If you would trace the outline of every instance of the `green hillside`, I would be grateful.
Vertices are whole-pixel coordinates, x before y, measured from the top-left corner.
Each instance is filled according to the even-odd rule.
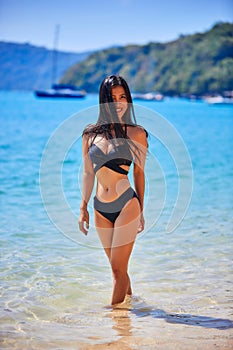
[[[182,36],[178,39],[174,41],[166,43],[151,43],[142,46],[136,45],[130,45],[108,49],[96,52],[92,54],[86,59],[70,68],[66,73],[61,80],[62,83],[71,83],[79,86],[89,92],[97,92],[101,81],[107,74],[121,74],[128,82],[132,91],[137,92],[159,91],[166,95],[187,94],[185,93],[200,95],[205,93],[222,92],[228,90],[233,90],[233,23],[218,23],[210,30],[204,33],[199,33],[192,35]]]

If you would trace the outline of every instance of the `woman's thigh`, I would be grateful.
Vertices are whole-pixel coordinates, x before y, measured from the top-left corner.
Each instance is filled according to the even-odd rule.
[[[112,242],[113,236],[113,230],[114,232],[113,224],[99,213],[98,211],[94,210],[94,216],[96,229],[101,242],[104,249],[109,259],[110,259]]]
[[[113,264],[113,261],[121,261],[125,265],[128,260],[130,256],[137,233],[138,228],[140,219],[140,208],[139,203],[137,198],[133,198],[128,202],[122,210],[117,219],[114,225],[107,219],[101,215],[98,211],[94,210],[95,216],[95,226],[102,244],[109,259]]]
[[[115,222],[112,240],[112,245],[110,247],[115,248],[133,243],[135,240],[137,233],[139,225],[140,219],[140,207],[139,202],[137,198],[133,198],[125,205]]]

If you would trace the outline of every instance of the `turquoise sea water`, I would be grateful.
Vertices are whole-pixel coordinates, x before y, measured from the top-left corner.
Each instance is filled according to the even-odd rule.
[[[138,237],[130,262],[130,272],[135,296],[127,310],[111,310],[104,307],[109,304],[112,284],[110,268],[96,237],[93,226],[88,237],[83,237],[72,221],[78,214],[80,196],[81,152],[81,126],[87,121],[96,119],[98,95],[88,95],[85,100],[40,100],[35,98],[32,93],[0,92],[0,137],[1,253],[1,347],[12,349],[88,349],[101,344],[113,344],[121,349],[154,349],[159,344],[164,344],[164,348],[177,337],[187,341],[189,331],[198,348],[198,331],[202,330],[202,339],[208,338],[210,330],[215,332],[216,342],[228,339],[233,324],[232,305],[232,239],[233,173],[232,160],[233,138],[233,106],[210,106],[201,101],[194,102],[178,99],[166,99],[162,102],[144,102],[137,108],[139,121],[150,133],[149,141],[150,145],[147,166],[146,210],[145,214],[147,225],[145,233]],[[69,222],[69,215],[63,219],[63,207],[55,196],[57,179],[50,167],[39,177],[40,166],[48,140],[54,140],[52,159],[59,159],[60,148],[64,145],[63,135],[57,132],[73,114],[77,129],[64,129],[67,136],[77,133],[76,140],[69,140],[61,168],[61,186],[72,217]],[[183,219],[170,234],[166,228],[180,190],[178,184],[181,177],[181,186],[187,186],[181,195],[180,211],[184,210],[181,203],[190,203]],[[50,221],[51,217],[62,221],[63,233]],[[165,123],[165,130],[161,131],[156,123],[158,114]],[[41,196],[41,186],[49,203],[45,209]],[[178,135],[185,148],[179,148],[176,143]],[[191,157],[191,163],[187,163],[187,155]],[[193,179],[189,171],[192,165]],[[162,135],[165,144],[158,138]]]

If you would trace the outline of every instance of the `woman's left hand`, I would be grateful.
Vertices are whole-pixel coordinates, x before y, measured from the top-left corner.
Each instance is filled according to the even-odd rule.
[[[144,230],[145,222],[143,213],[141,213],[140,218],[138,229],[138,231],[136,232],[140,233]]]

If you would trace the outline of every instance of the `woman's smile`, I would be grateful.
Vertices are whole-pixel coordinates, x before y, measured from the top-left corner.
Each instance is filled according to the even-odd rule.
[[[122,118],[128,107],[127,99],[124,88],[121,86],[114,86],[116,87],[112,87],[112,98],[115,105],[116,111],[119,118]]]

